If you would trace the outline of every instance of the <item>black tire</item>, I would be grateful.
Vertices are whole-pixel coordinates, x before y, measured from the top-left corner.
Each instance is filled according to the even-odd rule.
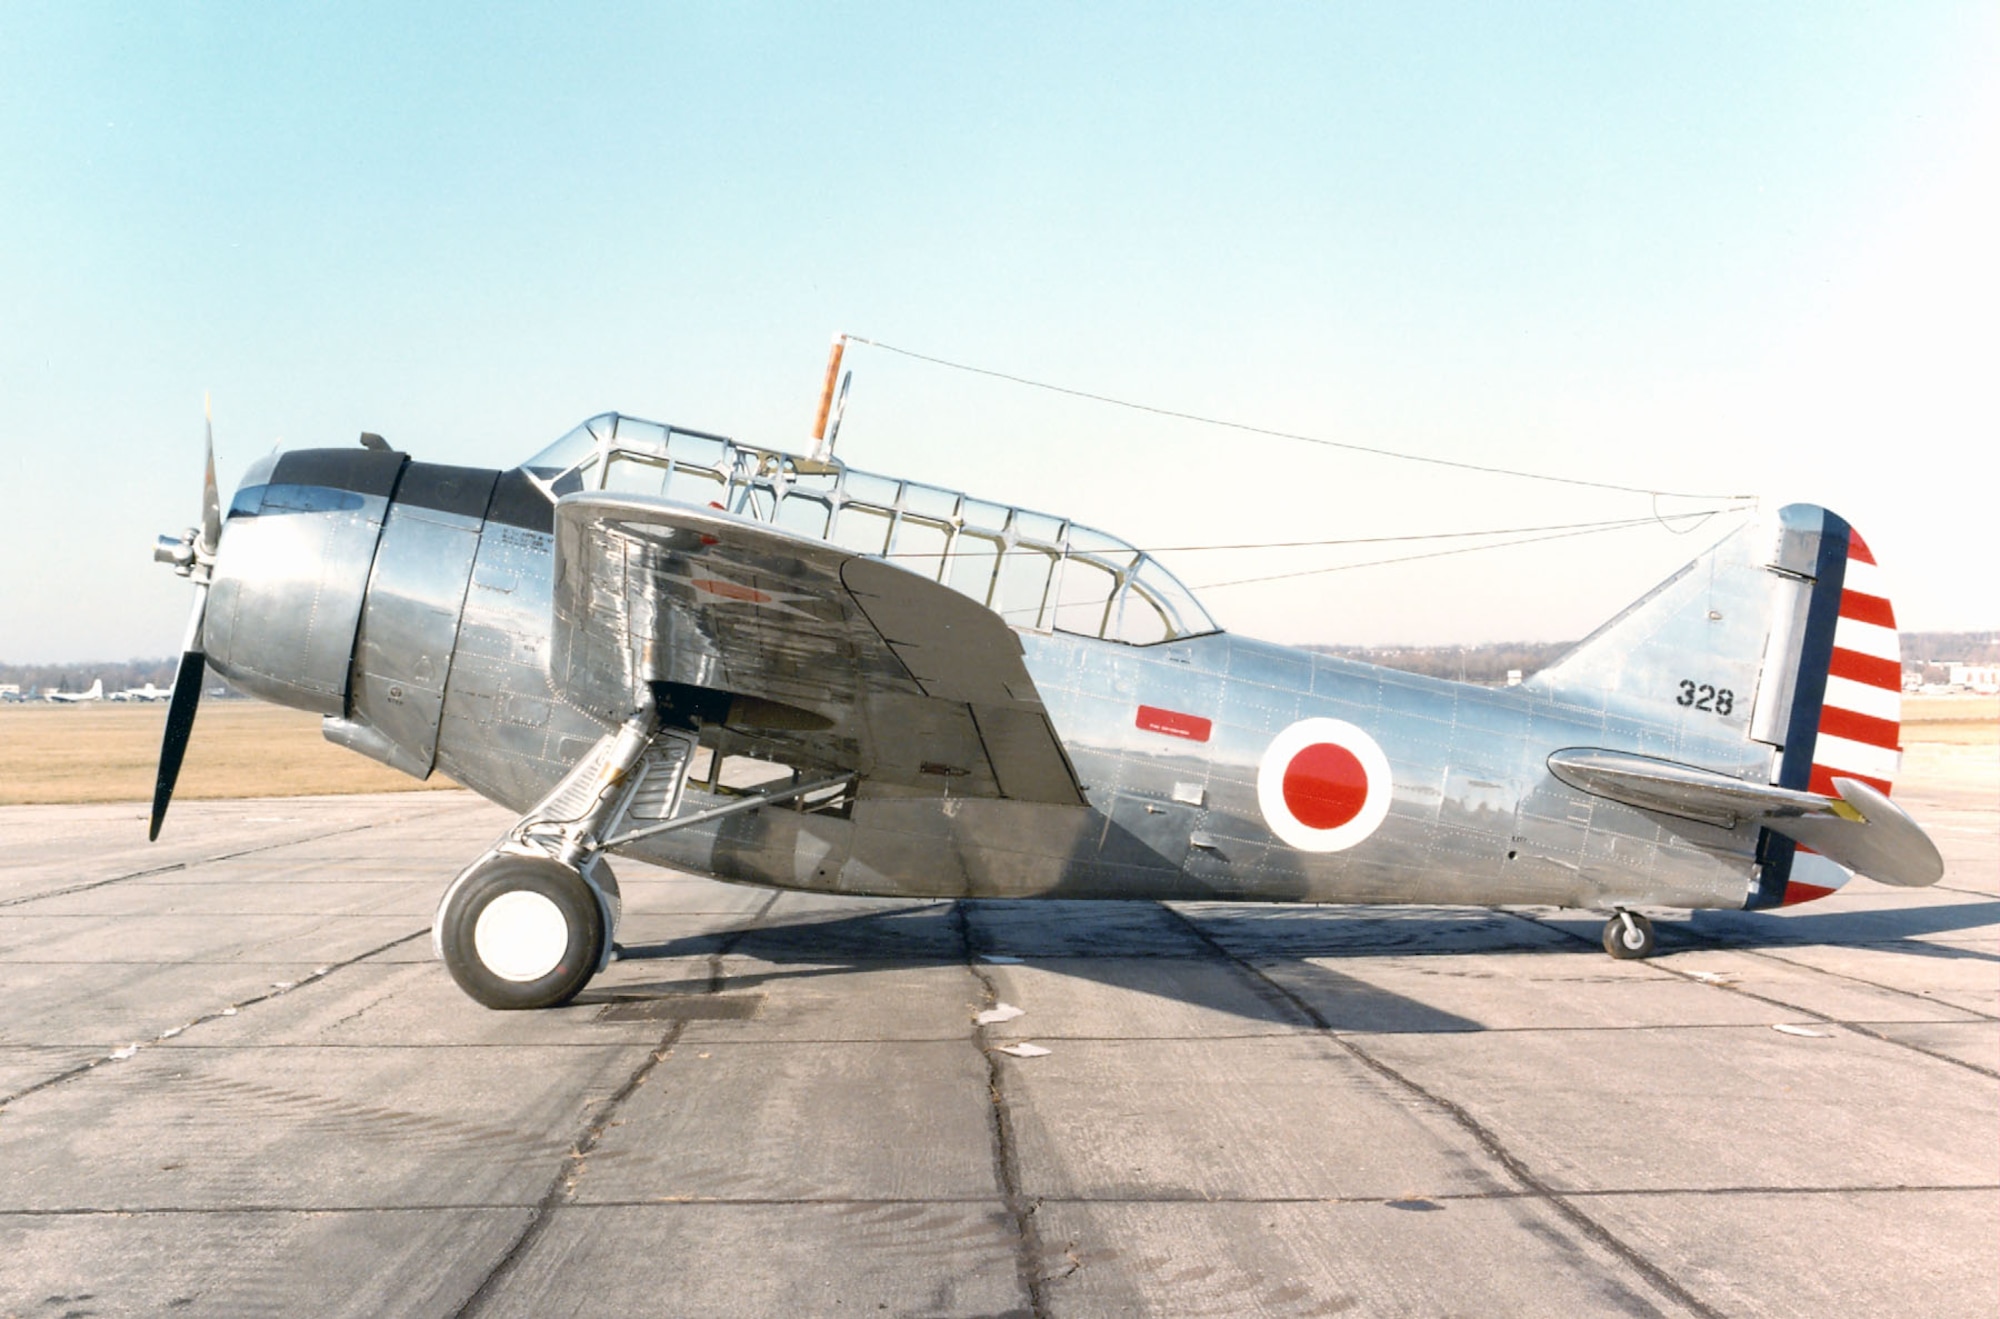
[[[1627,928],[1626,915],[1616,915],[1607,922],[1602,935],[1602,943],[1606,952],[1617,960],[1638,960],[1650,957],[1656,948],[1655,930],[1649,919],[1636,913],[1630,913],[1631,929]]]
[[[600,963],[607,931],[597,896],[577,871],[545,858],[502,856],[485,863],[456,886],[441,917],[440,944],[450,975],[469,996],[486,1007],[505,1010],[548,1008],[568,1002],[590,981]]]

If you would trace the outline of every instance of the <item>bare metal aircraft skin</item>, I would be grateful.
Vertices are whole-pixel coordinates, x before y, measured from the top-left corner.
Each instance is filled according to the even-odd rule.
[[[1733,533],[1525,684],[1497,690],[1414,675],[1225,634],[1153,559],[1103,532],[947,491],[607,413],[510,472],[422,464],[384,446],[282,453],[251,469],[224,517],[211,489],[204,525],[160,547],[200,588],[163,756],[154,832],[170,795],[204,662],[249,693],[323,715],[328,738],[422,778],[438,770],[522,816],[447,888],[434,932],[439,952],[466,991],[492,1007],[548,1006],[572,997],[612,956],[619,905],[611,851],[740,882],[834,893],[926,897],[1213,899],[1337,903],[1547,904],[1608,909],[1607,951],[1643,957],[1654,939],[1637,906],[1763,908],[1824,896],[1857,871],[1896,885],[1932,884],[1943,866],[1929,838],[1889,797],[1898,762],[1900,670],[1892,610],[1867,544],[1832,512],[1801,504]]]

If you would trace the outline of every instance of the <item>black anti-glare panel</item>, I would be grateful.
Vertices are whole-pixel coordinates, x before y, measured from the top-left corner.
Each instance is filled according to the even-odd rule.
[[[282,454],[268,480],[271,485],[318,486],[384,497],[392,493],[408,456],[399,452],[381,452],[350,448],[297,450]]]
[[[496,469],[490,469],[411,462],[395,492],[397,503],[480,519],[486,515],[495,484],[500,474]]]
[[[500,474],[494,486],[492,498],[486,512],[487,520],[553,535],[553,502],[521,469],[515,468]]]

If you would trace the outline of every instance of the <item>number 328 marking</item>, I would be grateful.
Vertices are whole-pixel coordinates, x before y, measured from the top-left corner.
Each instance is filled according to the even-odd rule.
[[[1726,717],[1733,712],[1734,693],[1725,687],[1720,689],[1708,684],[1697,684],[1691,680],[1680,680],[1679,685],[1680,693],[1676,699],[1678,705],[1701,711],[1709,711]]]

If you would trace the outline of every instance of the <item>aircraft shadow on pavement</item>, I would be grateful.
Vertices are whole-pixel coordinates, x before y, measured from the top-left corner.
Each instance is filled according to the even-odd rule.
[[[1198,928],[1155,903],[973,900],[843,914],[829,913],[620,947],[623,963],[706,957],[723,950],[771,968],[725,975],[712,986],[706,976],[648,983],[595,986],[577,999],[579,1006],[718,991],[741,993],[784,981],[831,977],[887,966],[961,966],[982,953],[1024,959],[1035,967],[1113,987],[1165,997],[1265,1024],[1313,1025],[1289,995],[1303,1001],[1333,1029],[1423,1034],[1481,1031],[1484,1025],[1328,966],[1342,959],[1526,953],[1603,957],[1595,948],[1598,918],[1577,912],[1531,918],[1478,909],[1213,906],[1200,909]],[[1823,913],[1695,912],[1685,921],[1662,921],[1663,949],[1852,946],[1932,957],[2000,961],[2000,956],[1960,945],[1929,942],[1922,936],[2000,925],[2000,900]],[[1161,975],[1158,963],[1167,959],[1226,967],[1225,974]]]
[[[1797,911],[1783,915],[1761,912],[1707,910],[1692,913],[1681,934],[1707,945],[1734,948],[1787,947],[1811,945],[1870,948],[1923,957],[2000,962],[2000,954],[1965,945],[1927,940],[1924,936],[2000,927],[2000,900],[1915,905],[1871,910]]]
[[[974,900],[847,915],[817,915],[753,927],[621,946],[623,963],[702,957],[724,949],[772,968],[726,975],[713,987],[724,992],[751,991],[780,981],[839,976],[883,966],[961,966],[983,953],[1021,959],[1036,968],[1121,989],[1163,997],[1260,1023],[1309,1028],[1316,1024],[1289,996],[1297,996],[1333,1029],[1433,1033],[1480,1031],[1482,1024],[1332,969],[1313,959],[1371,953],[1517,951],[1567,944],[1563,936],[1486,912],[1428,913],[1421,919],[1400,912],[1371,935],[1348,924],[1336,937],[1315,938],[1311,920],[1252,917],[1250,930],[1229,930],[1229,918],[1205,912],[1201,926],[1229,955],[1170,912],[1151,903],[1071,901],[1006,902]],[[579,1005],[699,992],[709,984],[703,977],[652,983],[595,986],[576,1000]],[[1161,973],[1164,962],[1210,965],[1218,974]],[[1320,910],[1316,923],[1324,933],[1338,913]],[[1252,962],[1263,974],[1247,970],[1236,958]]]

